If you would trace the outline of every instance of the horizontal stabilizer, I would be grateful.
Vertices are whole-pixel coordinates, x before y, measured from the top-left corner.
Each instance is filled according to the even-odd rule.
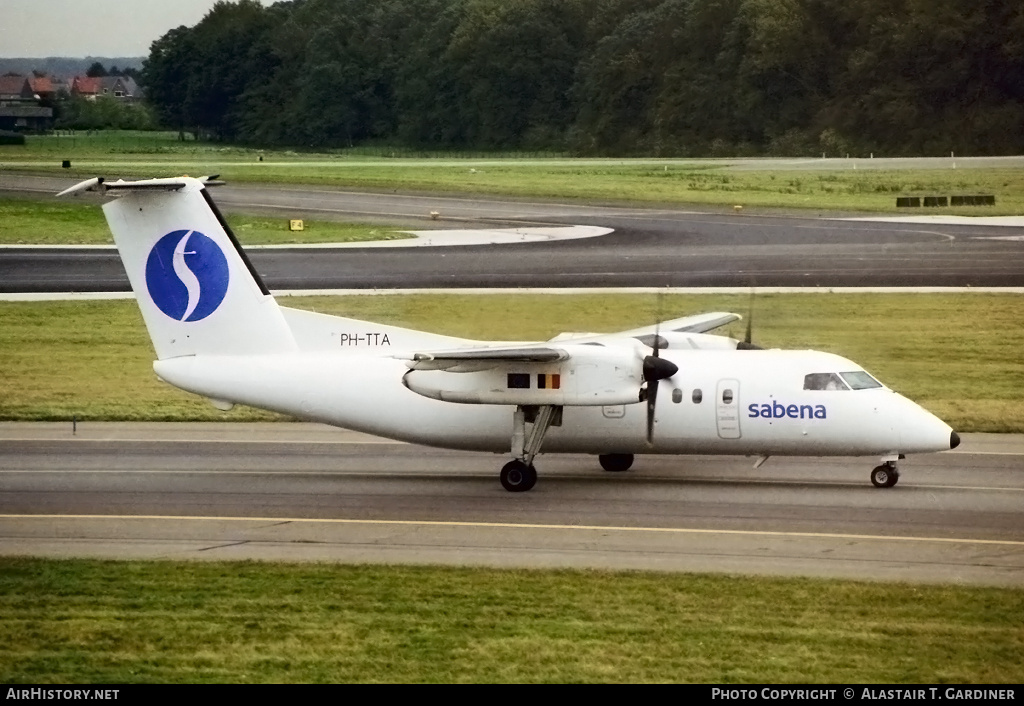
[[[95,177],[79,183],[57,194],[58,197],[80,194],[89,191],[104,193],[110,192],[151,191],[176,191],[180,190],[193,181],[197,181],[206,186],[223,185],[224,182],[216,180],[217,174],[213,176],[201,177],[193,180],[188,177],[170,178],[164,178],[130,181],[119,180],[115,182],[108,182],[102,177]]]

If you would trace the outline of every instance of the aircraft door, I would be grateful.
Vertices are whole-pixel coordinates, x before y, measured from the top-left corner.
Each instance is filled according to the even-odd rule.
[[[741,437],[740,416],[739,381],[734,379],[725,379],[719,381],[717,386],[716,403],[717,429],[719,437],[723,439],[737,439]]]

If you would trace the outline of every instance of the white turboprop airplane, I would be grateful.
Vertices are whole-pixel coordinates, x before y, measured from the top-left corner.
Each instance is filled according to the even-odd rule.
[[[742,317],[729,313],[707,313],[613,334],[564,334],[544,342],[479,342],[283,307],[271,296],[210,197],[211,178],[184,177],[126,182],[84,181],[58,195],[95,191],[118,197],[102,206],[155,348],[154,371],[164,382],[208,398],[221,410],[239,403],[380,436],[434,447],[508,453],[513,457],[500,471],[501,484],[509,491],[527,491],[537,482],[534,460],[540,451],[596,454],[606,471],[627,471],[637,454],[717,454],[758,456],[757,467],[771,456],[879,456],[882,462],[870,473],[874,486],[893,487],[899,478],[896,462],[907,454],[948,450],[959,445],[959,437],[946,423],[883,385],[852,361],[820,351],[761,350],[747,342],[706,333]]]

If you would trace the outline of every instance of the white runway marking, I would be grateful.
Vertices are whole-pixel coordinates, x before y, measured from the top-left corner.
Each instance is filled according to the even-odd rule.
[[[304,249],[389,248],[460,246],[546,242],[591,238],[612,233],[614,229],[594,226],[573,225],[553,227],[527,227],[492,229],[479,229],[396,230],[396,232],[413,234],[414,238],[393,240],[288,244],[245,245],[244,250]],[[34,244],[0,244],[1,249],[26,249],[92,250],[117,251],[113,244],[66,245]]]
[[[246,249],[284,249],[297,248],[301,249],[338,248],[396,248],[483,245],[546,242],[597,237],[611,233],[614,229],[594,226],[570,226],[566,227],[528,227],[497,229],[404,230],[399,232],[414,234],[414,239],[369,241],[326,244],[272,245],[256,246],[247,246]]]
[[[326,289],[274,290],[270,292],[276,297],[306,296],[431,295],[498,295],[521,294],[566,295],[593,294],[660,294],[683,295],[718,294],[886,294],[927,293],[938,294],[989,293],[1004,294],[1024,294],[1024,287],[753,287],[607,287],[585,288],[527,288],[470,288],[446,289],[432,288],[410,289]],[[88,300],[135,300],[133,292],[44,292],[40,293],[0,293],[0,301],[65,301]]]

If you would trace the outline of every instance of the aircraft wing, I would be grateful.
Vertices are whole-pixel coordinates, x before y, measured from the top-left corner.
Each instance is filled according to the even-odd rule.
[[[741,320],[742,316],[734,313],[724,312],[710,312],[666,321],[656,324],[616,333],[611,335],[618,337],[635,337],[653,334],[660,332],[705,333],[737,320]]]
[[[630,339],[637,339],[650,347],[656,333],[704,333],[741,319],[740,315],[728,312],[710,312],[670,320],[634,329],[604,334],[594,333],[562,333],[549,340],[548,343],[589,343],[608,344],[614,341],[619,342]],[[660,347],[666,347],[663,343]]]

